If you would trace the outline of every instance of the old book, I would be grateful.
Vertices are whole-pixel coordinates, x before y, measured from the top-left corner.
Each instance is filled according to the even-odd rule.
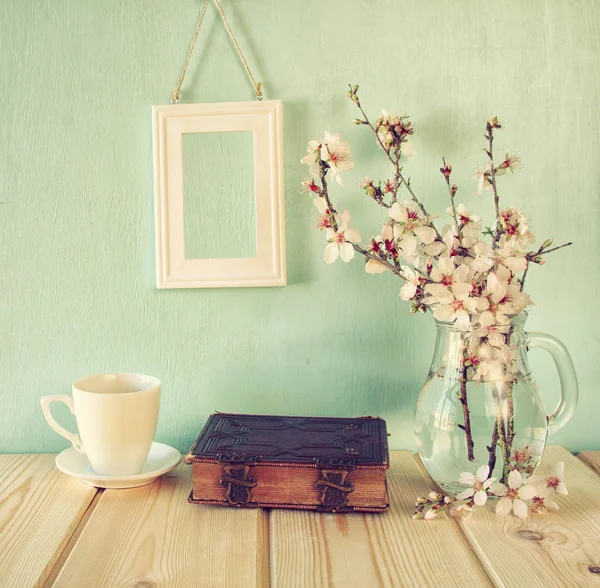
[[[335,512],[363,511],[368,512],[383,512],[389,508],[386,484],[386,471],[389,466],[386,425],[383,419],[369,417],[345,418],[289,417],[216,413],[212,414],[184,460],[192,466],[193,488],[189,498],[189,502],[215,505],[247,507],[291,508]]]

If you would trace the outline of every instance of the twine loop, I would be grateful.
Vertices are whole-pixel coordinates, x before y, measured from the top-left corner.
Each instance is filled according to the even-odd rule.
[[[218,0],[214,0],[224,24],[239,55],[241,59],[245,69],[254,88],[257,100],[261,101],[263,98],[260,82],[256,82],[245,57],[229,24]],[[209,0],[205,0],[204,6],[202,8],[196,29],[179,81],[172,94],[171,104],[179,104],[180,92],[192,55],[206,12],[208,6]]]

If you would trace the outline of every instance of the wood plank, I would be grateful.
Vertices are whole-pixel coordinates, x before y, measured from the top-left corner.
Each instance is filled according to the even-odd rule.
[[[62,552],[48,576],[45,582],[42,586],[45,588],[52,586],[58,574],[62,568],[72,549],[78,540],[94,510],[97,503],[101,497],[104,490],[99,488],[92,502],[89,506],[67,543]]]
[[[275,588],[308,587],[389,587],[490,586],[487,576],[454,521],[442,515],[431,521],[412,520],[416,496],[429,493],[433,488],[432,481],[425,477],[410,453],[404,451],[391,453],[391,467],[388,473],[388,486],[391,508],[387,514],[324,514],[312,512],[273,510],[270,516],[271,544],[271,585]]]
[[[580,459],[587,465],[591,468],[600,476],[600,451],[583,451],[576,455]]]
[[[44,454],[40,455],[0,455],[0,586],[5,588],[43,585],[59,558],[68,541],[94,498],[97,490],[63,474],[55,466],[55,455]]]
[[[523,520],[512,516],[500,517],[494,513],[494,503],[476,510],[473,517],[461,523],[462,529],[497,586],[518,586],[525,585],[529,588],[557,586],[600,586],[600,477],[562,447],[550,445],[544,453],[541,470],[560,461],[565,461],[566,482],[570,496],[559,499],[560,510],[542,515],[530,514],[528,518]]]
[[[181,463],[177,469],[149,485],[138,488],[122,490],[105,490],[88,522],[59,573],[53,586],[62,587],[80,587],[84,578],[86,585],[96,588],[126,586],[153,587],[251,587],[268,585],[268,514],[261,509],[239,509],[194,505],[186,503],[192,484],[190,467]]]

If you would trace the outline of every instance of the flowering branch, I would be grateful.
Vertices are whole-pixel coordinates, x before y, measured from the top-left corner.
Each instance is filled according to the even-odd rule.
[[[326,176],[328,170],[328,166],[321,161],[319,173],[322,187],[319,190],[319,194],[325,201],[329,212],[331,227],[336,231],[338,231],[338,223],[337,225],[335,210],[332,204],[329,196]]]
[[[499,437],[498,421],[496,419],[494,426],[492,436],[491,444],[487,448],[489,454],[488,465],[490,475],[492,474],[495,468],[496,460],[496,447],[498,443]]]
[[[357,244],[353,244],[353,249],[363,255],[367,260],[371,260],[383,266],[388,270],[389,270],[403,280],[406,281],[406,279],[402,273],[402,271],[395,266],[380,257],[369,252]]]
[[[570,242],[549,249],[545,249],[552,244],[553,240],[548,238],[535,253],[531,252],[526,255],[527,265],[521,279],[521,292],[523,290],[528,271],[531,263],[535,263],[539,265],[545,264],[545,260],[540,256],[554,252],[565,247],[571,246],[574,243]]]
[[[431,218],[424,206],[415,194],[410,185],[410,180],[406,180],[403,175],[399,164],[402,154],[402,144],[406,136],[413,134],[412,123],[408,123],[400,118],[397,125],[394,125],[394,131],[389,131],[390,140],[388,146],[386,146],[380,136],[380,131],[383,121],[383,116],[378,121],[377,128],[371,123],[360,102],[358,95],[358,86],[349,85],[350,89],[347,94],[359,109],[364,119],[355,119],[355,124],[363,124],[368,126],[374,134],[379,145],[386,155],[394,167],[395,172],[394,177],[395,187],[393,191],[392,202],[397,202],[397,193],[402,184],[405,186],[412,199],[426,218]],[[433,223],[430,223],[440,241],[442,241],[442,237],[435,227]],[[392,147],[395,152],[395,157],[392,156]],[[399,138],[399,140],[394,141],[395,138]]]
[[[448,188],[450,201],[451,203],[452,213],[456,227],[457,227],[458,237],[462,245],[461,236],[461,224],[458,219],[457,212],[455,204],[455,196],[458,189],[456,184],[450,185],[450,179],[452,168],[452,166],[446,162],[445,158],[442,158],[443,162],[443,167],[439,169],[445,179]]]
[[[328,236],[323,258],[327,264],[340,259],[349,263],[358,252],[365,260],[366,273],[373,274],[390,272],[401,279],[400,298],[410,302],[410,313],[431,311],[436,320],[452,325],[460,333],[461,357],[459,366],[441,365],[439,376],[460,383],[460,398],[463,418],[455,425],[464,431],[467,461],[474,461],[474,443],[468,394],[468,381],[490,383],[496,410],[496,417],[488,451],[488,469],[494,471],[498,448],[503,460],[501,480],[505,481],[510,473],[515,435],[514,418],[513,384],[520,371],[518,344],[511,341],[510,325],[514,317],[524,312],[533,303],[523,287],[532,262],[542,266],[546,254],[567,247],[571,242],[553,248],[549,238],[536,250],[529,250],[535,238],[529,228],[529,220],[517,208],[501,208],[497,183],[500,176],[521,166],[519,156],[507,154],[498,165],[494,159],[495,130],[503,128],[496,116],[486,122],[487,163],[477,169],[478,193],[488,188],[493,191],[495,222],[486,232],[482,232],[482,219],[469,211],[463,203],[456,203],[457,186],[451,183],[452,166],[444,158],[441,170],[451,200],[447,211],[454,223],[440,233],[426,209],[403,174],[400,163],[409,146],[408,140],[414,133],[414,127],[406,115],[383,112],[374,124],[370,121],[358,97],[358,86],[350,86],[348,94],[362,115],[354,124],[367,126],[393,167],[392,178],[377,183],[367,177],[361,184],[363,191],[385,211],[382,230],[364,244],[359,231],[351,226],[351,216],[347,210],[339,213],[331,197],[332,177],[341,186],[341,174],[354,167],[349,145],[336,134],[325,133],[322,139],[310,141],[303,161],[313,178],[303,182],[304,189],[315,197],[313,201],[319,212],[318,225]],[[403,203],[397,199],[403,186],[411,199]]]
[[[412,518],[415,519],[424,518],[425,520],[429,520],[435,517],[439,513],[448,508],[451,504],[455,502],[454,498],[449,496],[445,496],[437,492],[431,491],[427,497],[418,497],[415,506],[415,511]]]
[[[475,461],[474,452],[474,445],[471,428],[470,413],[467,395],[467,385],[468,367],[466,364],[466,357],[468,347],[464,335],[461,339],[462,347],[461,361],[462,365],[461,369],[460,386],[460,401],[463,409],[464,425],[458,425],[458,427],[464,430],[467,450],[467,457],[470,462]]]
[[[520,167],[520,158],[508,154],[500,164],[495,165],[493,151],[494,131],[503,127],[495,116],[486,123],[487,152],[489,163],[479,173],[481,187],[490,186],[494,193],[496,223],[491,246],[481,239],[481,218],[470,213],[463,204],[455,205],[457,186],[450,183],[451,165],[444,160],[443,173],[450,196],[450,210],[457,232],[449,230],[442,236],[433,223],[432,218],[403,175],[400,161],[408,139],[415,131],[407,116],[384,113],[374,125],[367,115],[358,96],[358,86],[350,86],[348,94],[363,116],[354,123],[368,126],[394,169],[393,179],[377,185],[367,177],[361,185],[366,193],[386,211],[387,217],[381,234],[372,238],[370,248],[362,246],[359,232],[351,227],[349,213],[338,214],[331,199],[328,178],[333,177],[341,186],[341,173],[354,166],[348,145],[340,141],[339,136],[326,133],[322,140],[309,142],[308,153],[301,161],[309,165],[311,174],[320,179],[320,186],[313,179],[302,182],[306,190],[316,195],[314,202],[320,211],[319,228],[327,230],[326,262],[331,263],[339,257],[349,262],[358,251],[365,259],[367,273],[382,273],[389,270],[405,282],[400,294],[403,299],[412,301],[411,312],[432,310],[438,320],[453,322],[462,331],[478,325],[483,328],[506,323],[505,316],[521,313],[532,301],[523,291],[523,285],[530,263],[542,264],[544,255],[569,244],[549,249],[546,243],[537,251],[525,252],[526,245],[534,241],[525,216],[514,208],[501,210],[497,186],[497,176]],[[398,200],[399,188],[404,185],[416,209],[409,203],[401,204]],[[391,195],[391,202],[385,202],[385,194]]]
[[[504,467],[501,479],[504,480],[506,476],[509,466],[509,462],[511,450],[507,437],[506,428],[504,420],[499,396],[496,390],[492,389],[492,394],[496,408],[495,435],[493,432],[493,438],[496,437],[496,444],[500,446]],[[495,456],[495,448],[493,444],[488,448],[491,455],[493,450]],[[494,466],[495,464],[495,457],[494,459]]]
[[[353,86],[349,84],[350,89],[348,92],[349,96],[359,109],[364,119],[355,119],[354,124],[364,124],[368,126],[374,134],[379,145],[393,165],[396,166],[398,158],[395,161],[390,152],[390,149],[384,145],[376,130],[370,121],[363,108],[357,95],[358,89],[357,85]]]
[[[496,182],[496,170],[493,158],[493,142],[494,138],[493,133],[493,129],[501,129],[502,127],[497,117],[494,117],[486,123],[486,138],[488,141],[488,148],[486,152],[490,161],[490,175],[489,182],[493,190],[494,196],[494,200],[497,228],[494,237],[494,244],[497,243],[500,237],[501,233],[499,225],[500,217],[499,197]]]
[[[530,511],[537,514],[545,514],[548,509],[558,510],[559,506],[556,502],[557,495],[569,495],[564,480],[564,462],[558,462],[553,471],[549,471],[544,475],[532,476],[528,478],[522,474],[520,469],[516,467],[508,472],[506,485],[496,481],[496,478],[490,477],[491,471],[488,465],[481,466],[475,473],[462,472],[458,481],[467,488],[455,496],[446,496],[434,491],[426,497],[417,497],[413,519],[431,520],[441,511],[449,509],[451,515],[459,519],[471,517],[475,507],[483,507],[490,498],[498,498],[495,509],[497,515],[504,516],[513,513],[517,518],[526,519]]]
[[[538,256],[547,254],[572,245],[572,241],[552,248],[542,251],[542,247],[538,252],[527,254],[527,258],[535,263],[540,263],[535,261]]]

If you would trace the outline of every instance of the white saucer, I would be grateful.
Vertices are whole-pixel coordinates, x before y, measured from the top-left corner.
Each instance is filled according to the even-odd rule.
[[[93,470],[86,455],[78,452],[72,447],[60,453],[56,458],[55,462],[58,469],[69,476],[77,478],[84,483],[94,487],[115,489],[119,488],[132,488],[148,484],[177,466],[181,460],[181,454],[174,448],[164,444],[153,442],[148,456],[140,474],[120,476],[97,475]]]

